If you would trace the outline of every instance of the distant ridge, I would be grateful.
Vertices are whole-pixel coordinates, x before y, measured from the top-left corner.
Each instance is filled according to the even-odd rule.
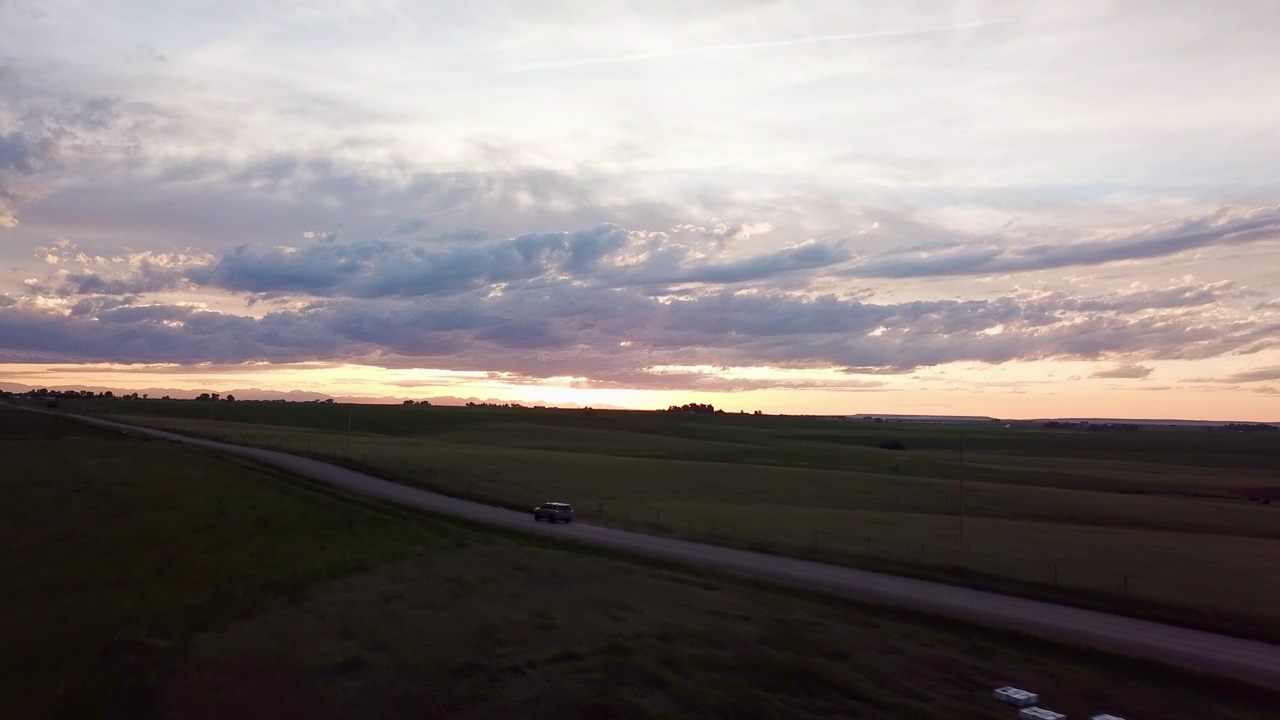
[[[1234,420],[1145,419],[1139,418],[1094,418],[1072,417],[1052,417],[1017,419],[994,418],[989,416],[872,413],[860,413],[852,415],[827,416],[834,419],[867,420],[878,418],[888,421],[950,423],[986,423],[995,422],[1018,423],[1033,423],[1037,424],[1051,422],[1078,424],[1117,424],[1163,426],[1216,427],[1232,424],[1250,425],[1259,424],[1280,426],[1280,422],[1265,422]]]
[[[1237,424],[1250,425],[1259,424],[1276,425],[1280,423],[1236,420],[1197,420],[1175,419],[1147,419],[1103,418],[1038,418],[1026,420],[1021,422],[1052,422],[1105,424],[1110,423],[1140,425],[1210,426],[1215,427],[1230,424]]]
[[[932,415],[863,413],[854,415],[838,416],[845,418],[863,420],[878,418],[893,421],[934,422],[958,422],[981,423],[997,422],[996,418],[985,416],[957,415]]]

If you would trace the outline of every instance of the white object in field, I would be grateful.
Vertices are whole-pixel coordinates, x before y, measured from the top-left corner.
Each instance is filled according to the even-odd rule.
[[[1066,715],[1036,706],[1026,707],[1019,710],[1019,717],[1023,720],[1066,720]]]
[[[1099,714],[1092,717],[1091,720],[1124,720],[1124,718],[1104,713],[1105,714]]]
[[[1035,705],[1038,701],[1038,694],[1009,686],[995,689],[994,694],[996,698],[1002,701],[1018,707],[1024,707]]]

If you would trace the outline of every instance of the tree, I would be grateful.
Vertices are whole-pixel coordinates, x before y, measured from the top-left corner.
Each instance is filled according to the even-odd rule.
[[[234,395],[228,394],[225,399],[226,402],[233,402],[236,400],[235,399]]]
[[[668,407],[667,412],[678,412],[696,414],[711,414],[717,412],[712,404],[690,403],[680,406],[672,405]]]

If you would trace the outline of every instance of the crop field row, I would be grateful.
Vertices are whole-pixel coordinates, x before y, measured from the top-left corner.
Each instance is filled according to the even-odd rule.
[[[699,424],[705,439],[635,432],[601,422],[599,427],[515,423],[494,412],[476,411],[490,423],[475,422],[466,409],[429,409],[429,414],[465,418],[455,426],[429,422],[422,433],[377,433],[154,415],[125,415],[120,407],[117,419],[334,459],[410,484],[522,510],[551,499],[575,503],[579,521],[968,583],[1248,635],[1280,638],[1280,575],[1280,506],[1248,501],[1247,488],[1280,487],[1280,473],[1266,469],[1266,460],[1221,472],[1141,458],[1128,461],[1069,457],[1041,458],[996,451],[966,452],[963,468],[950,450],[896,451],[850,444],[819,443],[818,449],[847,454],[852,469],[838,470],[805,454],[809,441],[734,443],[717,435],[722,429]],[[742,447],[744,455],[771,453],[775,461],[731,459],[727,448]],[[420,412],[418,408],[386,407],[384,414]],[[230,412],[224,403],[211,412]]]

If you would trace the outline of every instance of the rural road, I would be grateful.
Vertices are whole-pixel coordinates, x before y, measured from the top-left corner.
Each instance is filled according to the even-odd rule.
[[[241,446],[81,416],[64,416],[100,426],[144,434],[222,451],[271,465],[304,477],[386,501],[528,533],[535,533],[838,595],[852,600],[915,610],[1160,662],[1200,672],[1227,676],[1280,691],[1280,646],[1125,617],[915,579],[904,578],[813,562],[575,523],[568,525],[533,522],[530,512],[519,512],[436,494],[316,460],[277,451]]]

